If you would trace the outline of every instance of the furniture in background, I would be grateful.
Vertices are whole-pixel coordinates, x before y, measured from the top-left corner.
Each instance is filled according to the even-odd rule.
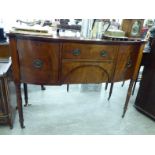
[[[4,63],[0,62],[0,124],[9,124],[10,128],[13,128],[13,123],[15,115],[16,109],[16,101],[15,86],[13,82],[10,78],[11,78],[10,73],[11,61],[7,63],[6,62]]]
[[[6,59],[7,57],[7,60],[10,56],[9,43],[7,42],[3,42],[5,43],[0,43],[0,59]]]
[[[141,31],[143,26],[144,20],[145,19],[123,19],[122,23],[121,28],[125,33],[125,34],[127,37],[131,37],[140,38],[141,36]]]
[[[155,119],[155,81],[154,83],[155,79],[155,39],[151,38],[151,48],[150,53],[145,53],[143,59],[142,63],[144,66],[144,68],[140,85],[137,96],[135,102],[135,107],[140,111],[150,117],[154,119]]]
[[[141,60],[145,41],[139,40],[128,39],[127,41],[113,41],[109,40],[89,39],[85,39],[73,37],[67,37],[55,36],[57,37],[46,36],[26,35],[13,33],[9,33],[10,47],[12,59],[13,78],[16,86],[17,100],[20,124],[23,129],[24,127],[24,122],[22,106],[21,89],[21,83],[25,83],[41,85],[55,85],[70,84],[93,83],[101,83],[105,82],[111,84],[109,96],[111,96],[114,84],[114,82],[130,79],[130,83],[125,103],[122,118],[125,115],[130,97],[133,84],[137,76],[138,70]]]

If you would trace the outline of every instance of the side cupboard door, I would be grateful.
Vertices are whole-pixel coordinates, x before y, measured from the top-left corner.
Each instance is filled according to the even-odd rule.
[[[17,39],[17,47],[19,58],[20,72],[20,76],[21,82],[36,84],[56,84],[58,81],[59,60],[59,44],[57,43],[53,43],[45,41],[39,41],[27,39]]]

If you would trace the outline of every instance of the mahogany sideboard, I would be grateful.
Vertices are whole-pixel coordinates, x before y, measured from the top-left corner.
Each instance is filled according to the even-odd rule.
[[[136,79],[139,67],[141,62],[145,41],[136,39],[129,39],[126,41],[118,41],[95,39],[86,39],[73,37],[47,36],[42,36],[30,35],[14,33],[9,33],[10,48],[12,59],[13,78],[16,86],[17,102],[20,124],[22,128],[24,128],[24,124],[22,104],[21,91],[21,83],[35,84],[42,85],[55,85],[70,84],[93,83],[101,83],[106,82],[106,84],[110,83],[109,99],[112,93],[114,82],[116,82],[130,79],[130,82],[127,94],[126,100],[122,117],[124,117],[128,104],[130,97],[133,84]]]

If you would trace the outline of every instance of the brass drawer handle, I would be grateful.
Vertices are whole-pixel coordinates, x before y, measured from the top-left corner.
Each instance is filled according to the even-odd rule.
[[[43,64],[43,61],[39,59],[37,59],[32,62],[33,66],[33,67],[38,69],[42,68]]]
[[[102,57],[107,57],[108,54],[107,51],[101,51],[100,54]]]
[[[80,51],[79,49],[76,49],[72,51],[72,54],[75,56],[79,56],[81,52]]]

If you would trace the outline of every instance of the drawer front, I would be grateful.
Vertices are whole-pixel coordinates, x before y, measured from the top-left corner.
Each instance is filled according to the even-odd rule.
[[[62,54],[62,58],[67,59],[84,59],[101,60],[113,60],[115,56],[116,51],[115,53],[116,48],[115,46],[107,45],[100,45],[88,44],[72,43],[64,43],[63,46]]]
[[[58,80],[58,70],[59,50],[59,45],[55,43],[50,43],[37,41],[25,40],[18,40],[17,42],[17,46],[18,50],[20,67],[21,78],[21,82],[29,83],[42,84],[47,83],[45,84],[56,83]]]
[[[62,68],[61,79],[62,83],[70,83],[74,84],[79,83],[100,83],[105,82],[109,80],[110,80],[113,64],[112,62],[81,62],[65,61],[65,59],[62,63]]]

